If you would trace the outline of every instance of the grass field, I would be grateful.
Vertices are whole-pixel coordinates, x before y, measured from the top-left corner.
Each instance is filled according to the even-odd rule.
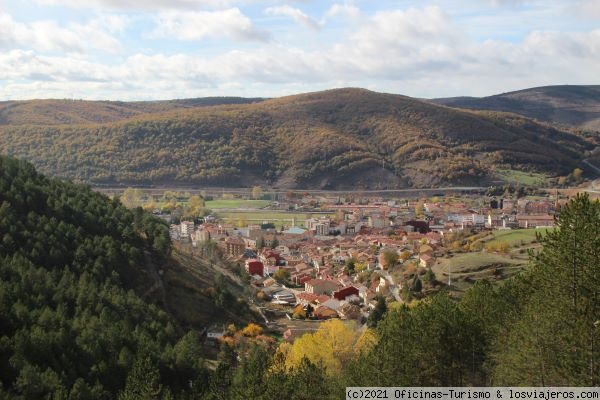
[[[493,231],[492,235],[494,240],[504,242],[511,246],[517,246],[521,244],[529,244],[536,240],[536,233],[544,234],[547,230],[553,228],[543,228],[537,229],[527,229],[505,230]]]
[[[546,175],[538,173],[525,172],[516,170],[506,169],[496,169],[495,173],[496,177],[510,183],[528,186],[542,186],[546,184],[549,177]]]
[[[459,296],[476,281],[482,279],[496,280],[505,278],[512,275],[520,270],[527,265],[528,259],[527,254],[507,255],[494,253],[480,252],[457,254],[452,257],[448,258],[439,259],[432,269],[435,274],[438,281],[444,282],[448,282],[448,272],[450,272],[452,283],[452,291]]]
[[[267,200],[249,200],[235,199],[233,200],[214,200],[206,201],[205,204],[206,207],[212,210],[223,209],[234,209],[243,208],[254,209],[261,208],[267,206],[270,202]]]
[[[480,271],[491,265],[504,264],[510,264],[519,265],[523,264],[525,260],[522,258],[511,258],[500,254],[483,252],[475,252],[469,253],[457,254],[450,258],[441,259],[438,271],[446,275],[449,268],[451,273],[466,274]]]
[[[275,224],[278,228],[282,226],[291,226],[293,221],[296,226],[304,226],[306,220],[312,218],[316,218],[330,216],[334,214],[325,214],[321,213],[317,214],[312,213],[269,211],[237,211],[217,210],[215,215],[219,218],[234,223],[244,219],[248,223],[256,223],[271,222]]]

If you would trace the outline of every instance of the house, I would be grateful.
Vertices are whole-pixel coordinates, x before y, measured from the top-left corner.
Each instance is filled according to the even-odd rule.
[[[314,310],[313,315],[316,319],[323,320],[338,317],[338,313],[335,311],[325,306],[319,306],[318,308]]]
[[[339,315],[342,319],[347,319],[356,320],[361,318],[362,317],[362,313],[360,307],[356,305],[348,303],[345,303],[337,310]]]
[[[359,291],[356,287],[352,286],[348,286],[333,292],[333,297],[336,299],[341,301],[353,295],[358,296],[359,292]]]
[[[339,300],[332,298],[329,299],[321,303],[321,306],[323,306],[333,310],[337,312],[341,305],[341,303]]]
[[[226,255],[232,257],[237,257],[243,255],[246,248],[246,244],[245,244],[244,240],[239,237],[227,237],[223,243],[222,247]]]
[[[429,227],[429,223],[427,221],[417,220],[406,221],[405,225],[410,226],[412,226],[416,232],[422,233],[426,233],[430,231]]]
[[[288,290],[281,290],[272,294],[273,300],[274,303],[283,304],[293,304],[296,302],[296,298],[293,292],[292,292]]]
[[[304,292],[300,292],[296,294],[296,299],[298,303],[304,305],[308,305],[315,302],[318,296],[318,295],[313,294]]]
[[[269,277],[269,278],[264,280],[263,283],[263,287],[269,287],[275,285],[277,283],[274,279]]]
[[[426,268],[432,266],[434,263],[434,258],[429,254],[421,254],[419,258],[419,266]]]
[[[268,249],[264,249],[260,254],[260,259],[266,267],[267,266],[274,266],[283,265],[284,261],[284,260],[279,253],[273,250]]]
[[[551,215],[544,214],[546,215],[517,215],[516,217],[518,224],[520,228],[527,228],[550,227],[554,227],[554,217]]]
[[[308,293],[320,295],[323,294],[330,294],[338,289],[338,285],[334,282],[330,280],[320,279],[311,279],[305,283],[305,291]]]
[[[191,233],[194,231],[195,226],[193,221],[182,221],[180,224],[180,237],[185,239],[190,238]]]
[[[250,260],[246,260],[245,265],[246,272],[250,275],[256,275],[263,276],[264,274],[264,266],[262,262],[256,259],[248,259]]]
[[[225,334],[225,330],[224,326],[220,326],[214,325],[207,329],[207,339],[212,340],[217,340],[224,336]]]

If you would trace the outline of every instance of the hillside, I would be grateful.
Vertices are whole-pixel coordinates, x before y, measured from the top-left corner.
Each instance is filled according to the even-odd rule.
[[[114,122],[150,114],[162,113],[179,109],[186,109],[218,105],[237,104],[245,104],[262,101],[262,99],[254,98],[226,97],[209,97],[203,98],[160,101],[134,102],[107,101],[59,100],[48,99],[44,100],[12,101],[0,102],[0,125],[50,125],[99,123]]]
[[[583,152],[594,147],[583,138],[513,114],[457,110],[398,95],[376,93],[360,89],[339,89],[273,99],[251,104],[204,107],[142,116],[124,121],[106,124],[39,126],[0,126],[0,152],[29,160],[45,173],[82,182],[101,184],[210,185],[236,186],[267,185],[288,188],[386,188],[484,184],[497,179],[495,168],[546,173],[550,175],[566,174],[579,165]]]
[[[0,399],[64,398],[99,399],[117,398],[116,394],[130,384],[150,384],[140,372],[161,371],[160,382],[165,382],[172,391],[189,390],[189,381],[203,372],[198,331],[185,332],[190,326],[199,328],[212,320],[232,320],[231,315],[223,316],[227,309],[237,313],[241,308],[227,288],[226,279],[219,278],[212,289],[220,303],[202,294],[207,285],[188,271],[185,275],[176,259],[171,258],[168,230],[165,224],[144,213],[130,210],[89,189],[42,176],[28,163],[0,156]],[[190,314],[194,318],[168,313],[169,306],[194,309]],[[168,278],[162,286],[157,268],[164,268]],[[177,280],[186,282],[183,289]],[[200,310],[207,310],[203,317]]]
[[[600,131],[600,86],[576,86],[564,85],[562,86],[551,86],[534,88],[500,94],[492,96],[479,98],[473,97],[462,97],[435,99],[431,102],[452,107],[479,110],[489,110],[509,112],[518,114],[544,122],[572,126],[590,130]]]

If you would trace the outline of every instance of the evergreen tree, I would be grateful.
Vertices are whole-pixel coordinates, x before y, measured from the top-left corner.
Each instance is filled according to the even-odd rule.
[[[498,337],[498,350],[495,356],[497,364],[494,374],[495,380],[502,384],[522,384],[563,386],[595,385],[599,382],[598,363],[599,349],[597,344],[598,336],[597,324],[600,308],[600,202],[591,202],[587,195],[579,195],[561,210],[556,229],[539,238],[543,245],[543,250],[534,256],[530,274],[529,296],[524,299],[521,313],[514,321],[508,334]]]
[[[377,302],[375,307],[370,313],[367,320],[367,325],[370,327],[376,327],[379,322],[383,319],[387,311],[387,306],[386,301],[384,297],[380,295],[377,298]]]

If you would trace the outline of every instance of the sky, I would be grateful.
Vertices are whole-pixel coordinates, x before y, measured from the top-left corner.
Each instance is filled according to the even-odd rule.
[[[375,0],[47,0],[0,0],[0,101],[40,98],[63,98],[119,100],[153,100],[213,96],[271,97],[343,87],[356,87],[423,98],[459,96],[483,96],[538,86],[564,84],[600,84],[600,0]]]

